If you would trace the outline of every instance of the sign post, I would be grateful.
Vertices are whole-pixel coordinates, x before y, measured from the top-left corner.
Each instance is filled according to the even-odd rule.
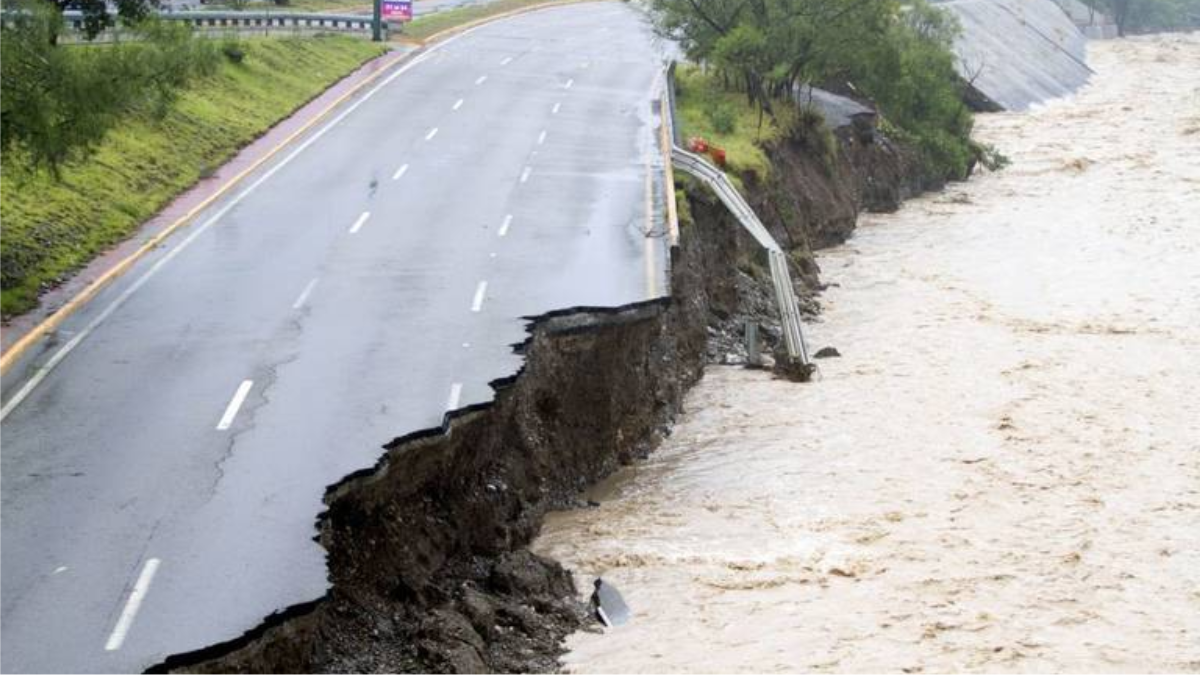
[[[378,42],[382,41],[382,35],[381,0],[373,0],[372,38],[373,42]]]

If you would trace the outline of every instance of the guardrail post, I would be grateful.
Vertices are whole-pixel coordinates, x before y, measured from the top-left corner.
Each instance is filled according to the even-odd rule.
[[[756,321],[748,319],[745,322],[744,334],[747,351],[747,363],[751,366],[758,367],[762,365],[758,334],[758,325]]]

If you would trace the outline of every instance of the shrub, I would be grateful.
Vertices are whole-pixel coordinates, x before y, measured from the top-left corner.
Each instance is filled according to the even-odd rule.
[[[730,105],[721,101],[714,101],[710,107],[706,109],[706,114],[715,131],[721,134],[733,134],[736,130],[736,114]]]
[[[234,39],[228,39],[222,45],[221,50],[228,61],[235,64],[239,64],[244,61],[246,54],[244,47],[240,42]]]

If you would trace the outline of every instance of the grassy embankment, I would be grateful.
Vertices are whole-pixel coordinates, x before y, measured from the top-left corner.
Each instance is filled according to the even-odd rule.
[[[702,73],[696,67],[681,65],[676,70],[677,93],[676,98],[677,122],[685,140],[696,136],[725,151],[728,174],[735,183],[740,182],[740,176],[750,172],[764,179],[770,174],[771,164],[763,147],[780,139],[781,131],[769,115],[761,115],[743,94],[723,88],[713,78]]]
[[[319,38],[251,39],[241,42],[246,54],[242,63],[223,62],[215,74],[189,84],[161,117],[145,112],[130,113],[124,123],[108,133],[88,158],[63,165],[59,182],[45,173],[30,174],[22,169],[22,156],[7,152],[2,161],[4,179],[0,185],[0,221],[2,225],[0,308],[6,317],[35,307],[40,288],[53,284],[126,237],[167,203],[283,118],[367,60],[382,53],[381,46],[349,37],[323,37]]]
[[[470,6],[441,12],[417,19],[405,26],[399,35],[404,38],[424,40],[437,33],[458,26],[508,12],[548,3],[555,0],[496,0],[487,4]]]

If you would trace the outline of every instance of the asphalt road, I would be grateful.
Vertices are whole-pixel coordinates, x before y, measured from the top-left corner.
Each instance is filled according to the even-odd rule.
[[[496,0],[416,0],[413,4],[413,13],[415,18],[456,8],[490,3]]]
[[[663,293],[664,247],[646,228],[661,221],[657,119],[651,104],[660,62],[649,31],[626,4],[610,3],[547,9],[476,29],[435,48],[275,160],[72,317],[30,365],[5,378],[2,459],[2,666],[4,671],[138,671],[168,656],[235,637],[281,608],[320,597],[326,588],[324,552],[312,539],[324,489],[348,473],[374,464],[391,438],[439,422],[446,408],[491,399],[488,382],[520,367],[509,346],[525,338],[523,316],[574,305],[613,305]],[[66,347],[72,348],[32,391],[27,378]]]

